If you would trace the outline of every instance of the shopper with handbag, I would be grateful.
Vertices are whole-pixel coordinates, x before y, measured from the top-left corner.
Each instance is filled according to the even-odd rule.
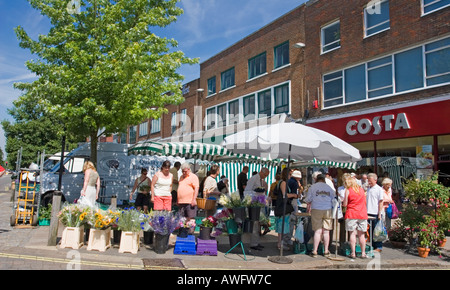
[[[141,176],[140,176],[136,179],[132,190],[129,197],[130,201],[133,199],[133,195],[136,190],[137,194],[135,204],[137,210],[141,210],[143,209],[145,213],[148,213],[148,211],[150,207],[150,197],[149,195],[150,191],[151,179],[147,176],[148,172],[147,168],[142,168],[141,171]]]

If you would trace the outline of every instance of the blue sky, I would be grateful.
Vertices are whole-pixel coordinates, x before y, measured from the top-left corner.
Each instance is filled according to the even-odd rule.
[[[184,14],[179,17],[177,22],[160,31],[158,35],[176,39],[179,44],[178,49],[184,52],[188,57],[197,58],[202,62],[206,60],[262,27],[302,4],[305,0],[204,0],[181,0],[178,6],[184,9]],[[20,96],[21,92],[13,88],[13,82],[26,82],[33,81],[35,77],[25,66],[25,62],[34,57],[26,50],[19,47],[13,28],[21,25],[33,39],[37,39],[39,34],[46,34],[51,26],[48,19],[32,8],[27,0],[0,0],[0,120],[14,120],[7,114],[7,109],[12,107],[12,102]],[[180,68],[179,72],[185,76],[185,83],[198,78],[200,74],[199,64]],[[0,147],[6,155],[5,148],[6,141],[0,124]]]

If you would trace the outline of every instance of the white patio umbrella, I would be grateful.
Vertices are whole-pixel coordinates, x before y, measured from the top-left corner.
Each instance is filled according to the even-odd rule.
[[[221,145],[234,153],[244,153],[262,157],[268,159],[277,159],[282,158],[293,159],[297,161],[310,161],[314,160],[319,161],[350,162],[355,162],[361,160],[361,156],[359,150],[337,137],[324,131],[297,123],[278,123],[254,127],[248,129],[226,137]]]
[[[362,159],[358,150],[346,142],[324,131],[296,123],[277,123],[253,127],[248,129],[226,137],[223,141],[221,145],[235,153],[245,153],[269,159],[278,159],[283,158],[288,159],[288,168],[291,159],[298,161],[314,161],[355,162]],[[268,258],[271,261],[277,263],[292,263],[292,260],[283,256],[283,238],[280,250],[280,256]],[[282,220],[282,232],[284,232],[284,217]],[[286,204],[285,198],[283,212],[285,212]]]

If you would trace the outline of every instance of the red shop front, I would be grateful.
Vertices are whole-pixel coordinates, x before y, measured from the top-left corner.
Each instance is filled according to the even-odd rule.
[[[374,172],[380,175],[386,172],[391,175],[396,175],[396,185],[401,187],[398,175],[407,178],[412,176],[421,177],[429,176],[434,172],[440,170],[440,181],[449,186],[450,176],[450,96],[432,99],[405,103],[400,103],[384,107],[372,108],[358,112],[323,117],[309,120],[307,125],[326,131],[344,140],[359,149],[363,160],[358,163],[359,172]]]

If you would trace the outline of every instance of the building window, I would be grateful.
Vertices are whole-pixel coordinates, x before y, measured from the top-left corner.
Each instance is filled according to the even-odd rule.
[[[340,48],[340,21],[337,21],[333,23],[326,26],[321,29],[321,49],[322,53],[324,53]]]
[[[215,128],[216,122],[216,109],[215,107],[213,108],[207,109],[206,115],[207,119],[207,123],[206,126],[207,130]]]
[[[266,52],[265,52],[261,54],[248,60],[248,79],[251,79],[266,73]]]
[[[249,95],[251,96],[244,97],[243,100],[243,108],[244,122],[249,121],[255,119],[255,112],[256,114],[255,105],[255,96],[253,95]]]
[[[426,78],[427,86],[450,82],[450,38],[448,38],[429,44],[425,45],[426,74]]]
[[[222,127],[226,126],[227,122],[226,118],[227,112],[227,106],[226,104],[222,104],[222,105],[217,106],[217,119],[218,117],[217,123],[217,127]]]
[[[450,37],[436,41],[384,57],[346,69],[328,74],[323,76],[323,94],[324,108],[332,107],[350,103],[362,101],[384,96],[389,96],[415,90],[424,89],[434,86],[450,84]]]
[[[187,109],[182,109],[180,112],[180,129],[181,133],[186,133],[188,131],[187,124]]]
[[[144,122],[139,125],[139,137],[145,136],[148,135],[148,121]]]
[[[368,83],[368,98],[372,98],[381,96],[385,95],[389,95],[393,93],[392,74],[392,58],[393,57],[389,56],[384,58],[370,62],[369,61],[367,65]]]
[[[175,112],[173,112],[171,116],[171,132],[172,134],[176,131],[177,127],[177,113]]]
[[[274,100],[275,105],[274,112],[276,114],[285,113],[289,113],[289,86],[290,85],[286,84],[274,88],[274,96],[275,102]]]
[[[369,6],[364,9],[365,35],[366,37],[381,32],[390,28],[389,4],[389,1],[385,0],[381,0]]]
[[[137,126],[131,126],[129,129],[129,143],[132,144],[136,143],[136,136]]]
[[[399,53],[394,56],[395,66],[395,84],[396,92],[401,92],[419,88],[423,86],[423,68],[422,51],[422,47],[418,47],[401,53]]]
[[[159,119],[152,119],[151,122],[151,128],[150,133],[152,134],[160,132],[161,128],[161,118],[157,118]]]
[[[229,120],[229,124],[235,124],[239,123],[239,100],[235,100],[228,103]]]
[[[289,57],[289,41],[275,47],[274,50],[274,69],[287,65],[290,62]]]
[[[270,89],[259,93],[258,94],[258,117],[271,116],[271,111],[272,113],[271,106],[271,91]]]
[[[424,15],[444,8],[450,6],[450,0],[422,0],[422,14]]]
[[[348,103],[354,102],[367,99],[366,98],[365,64],[357,66],[344,70],[344,78],[345,98],[345,102]]]
[[[226,89],[234,86],[235,84],[235,71],[234,67],[230,69],[221,73],[221,90],[225,90]]]
[[[337,72],[326,75],[325,74],[323,78],[324,90],[324,107],[330,107],[338,105],[343,104],[343,83],[342,71]]]
[[[212,95],[216,93],[216,77],[214,76],[207,80],[207,90],[208,88],[207,96]]]

